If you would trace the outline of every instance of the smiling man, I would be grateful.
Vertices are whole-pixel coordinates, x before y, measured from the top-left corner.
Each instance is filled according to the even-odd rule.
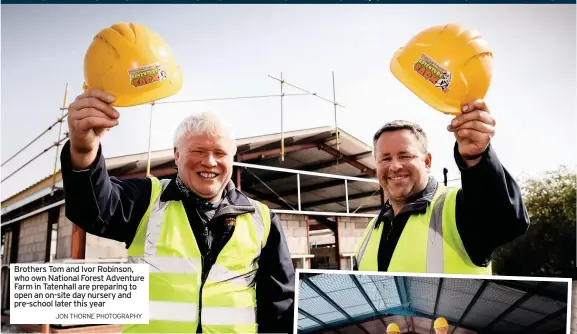
[[[453,119],[447,130],[455,134],[456,142],[454,152],[455,160],[461,172],[461,187],[446,187],[430,175],[432,156],[429,152],[427,136],[419,125],[405,121],[394,121],[386,124],[374,134],[374,151],[377,167],[377,178],[387,200],[378,216],[369,223],[357,248],[355,270],[367,271],[468,274],[492,275],[491,259],[495,249],[524,234],[529,227],[529,218],[521,196],[519,186],[499,161],[490,144],[495,132],[495,122],[484,102],[477,100],[463,106],[463,113]]]
[[[159,179],[155,177],[121,179],[109,176],[99,139],[106,131],[119,124],[119,113],[110,105],[115,99],[102,91],[88,90],[77,98],[69,107],[68,122],[70,140],[65,144],[61,156],[67,218],[87,232],[102,237],[124,242],[128,250],[128,260],[132,263],[146,263],[150,265],[150,324],[124,325],[123,332],[178,333],[224,332],[229,333],[293,333],[294,270],[288,248],[278,217],[260,202],[250,199],[235,187],[231,179],[236,145],[232,130],[222,119],[209,112],[196,113],[183,120],[176,131],[174,139],[174,155],[178,173],[171,178]]]

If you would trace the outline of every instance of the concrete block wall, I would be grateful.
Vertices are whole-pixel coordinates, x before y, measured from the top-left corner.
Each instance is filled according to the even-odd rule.
[[[28,262],[45,261],[47,231],[48,223],[48,212],[47,211],[23,220],[20,228],[19,245],[18,262]]]
[[[279,216],[281,223],[291,254],[298,255],[309,254],[308,239],[308,230],[307,225],[308,217],[304,215],[286,214],[279,214]]]
[[[309,235],[309,239],[310,243],[313,247],[316,245],[323,245],[334,244],[335,242],[335,236],[333,232],[329,229],[325,229],[321,230],[317,230],[312,232],[317,232],[317,234],[313,234]]]
[[[339,249],[341,256],[340,260],[341,262],[341,268],[346,268],[350,265],[348,259],[342,257],[342,254],[355,253],[358,245],[362,240],[360,239],[371,219],[366,217],[338,217],[339,245]]]
[[[116,241],[98,237],[90,234],[86,234],[86,241],[85,258],[102,258],[125,257],[127,252],[124,244]],[[58,225],[58,237],[56,257],[58,259],[62,259],[71,258],[72,242],[72,234],[73,224],[65,217],[65,206],[63,205],[60,209],[60,215]]]
[[[10,231],[5,233],[4,247],[3,249],[2,260],[2,264],[6,264],[10,263],[11,250],[12,244],[13,232]]]
[[[72,231],[72,223],[66,218],[65,213],[65,207],[63,204],[60,208],[60,211],[58,223],[58,230],[56,250],[56,259],[62,259],[71,258]]]
[[[124,243],[119,242],[109,239],[107,239],[90,234],[86,234],[86,242],[85,257],[86,259],[95,258],[112,258],[127,257],[127,250]]]

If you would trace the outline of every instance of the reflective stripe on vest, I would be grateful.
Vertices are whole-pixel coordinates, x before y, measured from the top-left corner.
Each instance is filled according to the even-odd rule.
[[[478,267],[472,263],[463,245],[456,227],[455,215],[457,188],[448,188],[440,184],[432,202],[424,214],[414,214],[410,216],[398,242],[390,262],[388,272],[400,272],[472,274],[492,275],[491,264],[487,267]],[[362,241],[358,249],[356,258],[359,271],[378,271],[378,251],[384,228],[383,222],[375,229],[376,217],[369,224],[363,234]]]
[[[203,332],[256,332],[256,305],[255,278],[258,267],[257,259],[266,242],[270,228],[270,213],[267,207],[259,202],[250,200],[256,212],[236,215],[235,230],[229,241],[224,247],[209,272],[205,283],[202,288],[202,310],[199,310],[199,304],[202,271],[201,256],[183,206],[180,201],[161,202],[159,197],[171,180],[161,180],[151,177],[152,183],[151,203],[139,226],[135,237],[128,251],[128,261],[132,263],[148,263],[150,270],[150,323],[141,325],[123,325],[123,332],[196,332],[199,320],[201,320]],[[235,207],[229,206],[231,215]]]

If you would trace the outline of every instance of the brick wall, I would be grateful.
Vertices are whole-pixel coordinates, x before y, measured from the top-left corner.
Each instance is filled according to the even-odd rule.
[[[45,261],[47,229],[48,225],[48,212],[46,211],[42,213],[23,220],[20,228],[19,245],[18,262],[26,262]]]

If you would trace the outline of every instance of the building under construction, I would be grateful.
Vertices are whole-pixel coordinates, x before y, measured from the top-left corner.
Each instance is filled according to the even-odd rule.
[[[379,186],[375,178],[375,165],[372,155],[372,147],[341,130],[337,133],[332,126],[238,139],[233,180],[238,188],[251,197],[265,203],[280,216],[295,268],[351,269],[353,252],[368,222],[378,211],[383,200]],[[119,262],[126,257],[125,244],[87,234],[65,218],[65,204],[60,173],[56,173],[55,178],[51,175],[2,202],[2,310],[5,315],[9,309],[9,263],[78,262]],[[108,158],[106,164],[110,175],[121,179],[146,176],[148,161],[148,153]],[[150,174],[159,177],[169,177],[176,173],[173,149],[150,152]],[[285,146],[281,148],[281,137]]]

